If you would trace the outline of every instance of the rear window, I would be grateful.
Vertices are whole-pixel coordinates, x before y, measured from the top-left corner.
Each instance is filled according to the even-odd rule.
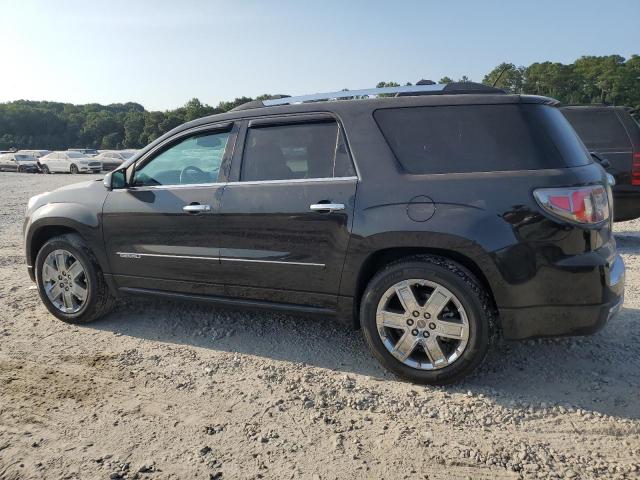
[[[529,170],[567,167],[583,165],[591,162],[588,154],[569,125],[556,108],[542,105],[519,105],[475,105],[416,107],[376,110],[374,117],[391,148],[405,171],[412,174],[457,173],[491,171]]]
[[[562,112],[572,125],[587,147],[591,149],[620,148],[628,149],[631,143],[624,127],[613,109],[599,109],[586,107],[577,109],[568,108],[563,110]]]

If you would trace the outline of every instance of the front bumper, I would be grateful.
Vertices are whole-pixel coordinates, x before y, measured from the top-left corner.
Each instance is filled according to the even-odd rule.
[[[619,312],[623,305],[624,300],[625,266],[621,256],[616,254],[609,266],[603,267],[600,303],[584,305],[550,305],[516,308],[506,308],[500,309],[500,315],[504,338],[514,340],[536,337],[547,337],[581,335],[586,335],[594,333],[601,329],[605,324]]]

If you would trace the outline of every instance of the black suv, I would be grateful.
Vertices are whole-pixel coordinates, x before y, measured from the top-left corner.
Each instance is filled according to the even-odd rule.
[[[384,88],[254,102],[230,112],[189,122],[158,139],[101,181],[82,182],[30,199],[24,228],[28,269],[48,310],[66,322],[87,322],[104,315],[119,294],[150,295],[333,316],[362,329],[373,354],[387,369],[416,382],[440,384],[458,380],[480,364],[491,343],[501,335],[508,339],[593,333],[619,309],[623,300],[624,266],[611,231],[611,191],[604,171],[591,157],[551,98],[511,95],[466,84]],[[372,93],[390,96],[365,98]]]
[[[615,207],[614,212],[614,221],[621,221],[631,220],[640,217],[640,126],[631,115],[632,108],[597,105],[584,105],[560,107],[562,112],[572,125],[588,149],[598,157],[605,159],[608,163],[607,171],[613,175],[616,181],[613,191]]]

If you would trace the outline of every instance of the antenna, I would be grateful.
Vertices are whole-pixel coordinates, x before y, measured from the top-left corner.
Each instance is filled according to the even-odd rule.
[[[500,72],[498,76],[495,80],[491,86],[494,87],[495,87],[497,83],[500,79],[509,66],[510,65],[505,64],[505,65],[501,71]]]

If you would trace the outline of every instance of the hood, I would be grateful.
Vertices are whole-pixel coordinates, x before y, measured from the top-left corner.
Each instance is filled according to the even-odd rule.
[[[28,214],[47,204],[56,203],[74,203],[86,205],[91,204],[102,204],[108,192],[104,186],[102,178],[97,180],[87,181],[68,185],[52,191],[43,193],[30,198],[27,208],[27,214]]]

